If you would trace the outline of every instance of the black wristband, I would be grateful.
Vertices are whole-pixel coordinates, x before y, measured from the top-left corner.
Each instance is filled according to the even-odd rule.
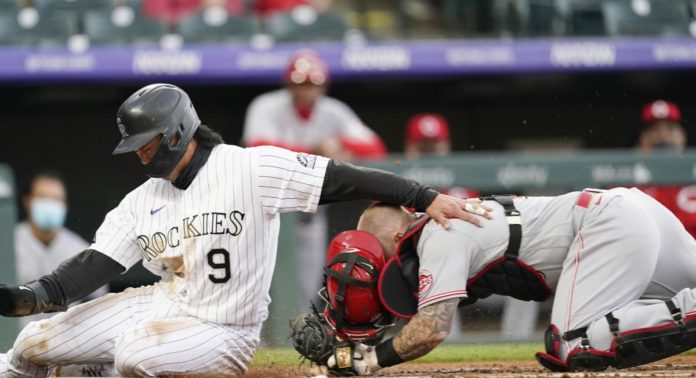
[[[393,337],[383,342],[376,346],[375,352],[377,359],[378,365],[382,368],[384,368],[402,363],[404,359],[400,357],[394,348],[393,343]]]
[[[435,199],[439,193],[429,187],[424,186],[418,196],[417,202],[416,202],[414,207],[417,211],[421,212],[425,212],[425,211]]]

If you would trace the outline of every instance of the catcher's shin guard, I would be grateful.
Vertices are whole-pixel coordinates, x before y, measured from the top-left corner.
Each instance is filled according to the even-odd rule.
[[[581,371],[588,371],[597,372],[606,370],[609,366],[613,365],[614,359],[614,353],[610,351],[603,351],[592,348],[586,333],[587,328],[585,327],[567,332],[561,337],[556,326],[551,324],[546,332],[545,339],[546,352],[538,352],[535,357],[541,365],[550,370],[556,372]],[[561,339],[568,341],[578,337],[582,337],[580,346],[570,351],[564,361],[559,358],[559,348]]]
[[[673,321],[655,326],[629,330],[619,332],[619,320],[610,313],[606,315],[610,330],[613,335],[612,347],[607,351],[596,350],[591,347],[586,334],[586,327],[566,332],[560,337],[557,328],[552,324],[547,331],[546,338],[546,353],[537,353],[536,357],[539,363],[548,369],[556,372],[577,371],[601,371],[611,366],[621,369],[633,367],[657,361],[686,351],[696,347],[696,313],[683,317],[681,310],[675,306],[671,299],[664,302],[671,313]],[[564,361],[559,358],[558,349],[561,339],[571,340],[582,336],[580,347],[570,351]]]
[[[665,302],[671,313],[674,321],[666,324],[645,328],[626,331],[617,335],[612,344],[612,349],[615,353],[615,368],[627,368],[645,364],[681,353],[696,347],[696,314],[683,318],[680,310],[669,300]]]

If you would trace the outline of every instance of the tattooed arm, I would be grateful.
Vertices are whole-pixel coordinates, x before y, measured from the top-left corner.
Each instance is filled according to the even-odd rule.
[[[377,367],[387,367],[425,355],[446,339],[449,333],[451,326],[460,298],[454,298],[432,304],[419,309],[417,313],[401,330],[396,336],[381,343],[375,349]]]
[[[423,307],[417,313],[402,329],[394,338],[393,343],[395,352],[404,360],[412,360],[428,353],[443,341],[448,336],[451,326],[460,298],[454,298]]]

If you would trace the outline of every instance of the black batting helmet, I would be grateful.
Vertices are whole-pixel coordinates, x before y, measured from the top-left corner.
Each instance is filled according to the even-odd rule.
[[[167,177],[182,158],[196,130],[201,123],[188,95],[182,89],[170,84],[151,84],[140,89],[134,93],[122,104],[117,113],[117,123],[122,139],[112,153],[119,154],[136,151],[157,136],[162,134],[162,140],[155,155],[147,167],[148,177]],[[177,136],[176,144],[172,144]]]

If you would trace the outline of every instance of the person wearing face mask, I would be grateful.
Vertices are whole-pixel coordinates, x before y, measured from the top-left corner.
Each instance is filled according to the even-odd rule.
[[[31,181],[28,192],[23,199],[23,204],[27,214],[27,219],[15,226],[15,255],[17,279],[23,282],[28,282],[50,273],[59,263],[68,258],[87,248],[89,244],[74,232],[64,227],[67,211],[66,188],[60,175],[55,172],[45,171],[34,176]],[[32,321],[48,318],[54,314],[38,314],[31,316],[20,318],[20,323],[23,327]],[[88,300],[108,293],[108,288],[104,286],[85,298]]]
[[[687,143],[687,135],[682,125],[682,117],[679,107],[674,103],[663,100],[657,100],[644,105],[642,112],[642,118],[643,124],[637,145],[638,149],[644,153],[663,153],[672,152],[677,154],[683,151]],[[696,236],[696,185],[669,185],[665,186],[645,186],[639,188],[656,199],[675,214],[692,236]]]

